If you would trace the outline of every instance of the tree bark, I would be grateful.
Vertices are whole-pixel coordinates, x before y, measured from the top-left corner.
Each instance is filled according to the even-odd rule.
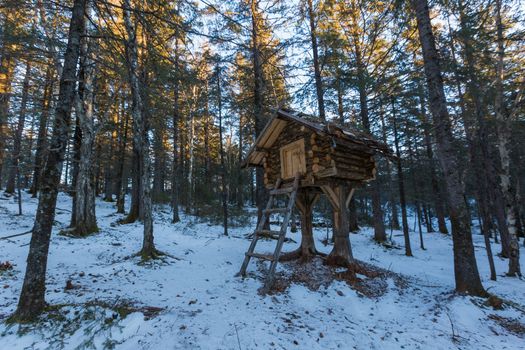
[[[5,148],[7,136],[7,128],[9,108],[11,93],[11,87],[15,65],[14,57],[10,49],[7,45],[2,45],[2,51],[0,54],[0,190],[2,187],[3,181],[2,177],[5,158],[4,150]],[[8,20],[6,15],[5,27],[2,31],[6,36],[6,29],[8,25]],[[2,38],[2,43],[6,42],[6,38]]]
[[[499,176],[501,189],[503,195],[506,219],[509,235],[509,268],[507,274],[509,276],[521,276],[521,272],[519,260],[519,244],[517,236],[516,218],[514,207],[514,191],[511,178],[510,169],[510,151],[509,143],[511,139],[511,129],[510,120],[504,115],[503,98],[504,53],[504,47],[503,26],[501,16],[501,0],[496,0],[496,15],[498,55],[497,66],[496,85],[495,113],[497,124],[498,148],[501,165]]]
[[[219,126],[220,158],[221,189],[221,198],[223,214],[223,233],[226,237],[228,234],[228,188],[226,178],[227,174],[226,173],[225,156],[224,152],[223,137],[222,109],[222,100],[221,77],[221,68],[217,63],[217,68],[216,72],[217,78],[217,89]]]
[[[313,208],[319,197],[319,193],[313,193],[305,189],[300,189],[297,195],[296,202],[296,206],[300,212],[301,228],[301,241],[300,246],[297,250],[290,252],[281,254],[280,261],[287,261],[297,259],[307,260],[316,255],[324,255],[315,249],[315,243],[313,235]]]
[[[179,99],[179,87],[180,81],[178,77],[180,73],[179,68],[178,39],[176,39],[175,46],[175,74],[177,78],[174,83],[173,110],[173,151],[171,195],[171,203],[173,215],[172,222],[176,223],[180,221],[179,212],[179,179],[181,174],[179,164],[179,153],[177,149],[178,145],[179,125],[180,116]]]
[[[356,41],[356,57],[358,86],[360,103],[360,115],[362,124],[365,130],[366,131],[371,134],[371,129],[369,117],[369,113],[365,77],[365,71],[362,60],[360,48]],[[381,205],[381,190],[378,181],[374,181],[371,185],[372,206],[374,223],[374,238],[376,242],[385,242],[387,237],[384,224],[383,211]]]
[[[250,4],[252,24],[252,31],[251,35],[252,43],[252,50],[254,85],[254,107],[255,129],[255,137],[259,136],[267,122],[264,111],[264,103],[263,99],[265,86],[264,85],[264,80],[259,33],[261,19],[257,0],[251,0]],[[256,170],[256,202],[258,210],[258,223],[262,216],[262,211],[267,200],[268,194],[264,184],[264,176],[263,169],[259,167]]]
[[[348,222],[348,203],[349,203],[354,191],[345,184],[339,184],[337,185],[331,186],[331,190],[323,189],[327,195],[332,205],[334,218],[333,219],[334,226],[333,231],[334,246],[327,258],[327,263],[340,266],[349,267],[354,264],[354,260],[349,237]]]
[[[94,82],[95,68],[91,50],[92,49],[85,38],[81,48],[80,65],[82,81],[79,82],[79,91],[76,97],[75,108],[82,137],[79,151],[78,168],[74,194],[75,204],[73,208],[72,220],[69,231],[72,235],[83,237],[98,231],[95,210],[95,192],[93,186],[93,164],[94,157],[93,152],[96,133],[94,122]]]
[[[425,105],[423,85],[422,87],[420,83],[419,90],[419,96],[420,108],[423,126],[425,148],[427,157],[429,164],[429,168],[431,179],[431,186],[433,195],[434,203],[438,225],[438,231],[443,234],[448,234],[445,218],[444,199],[444,195],[440,187],[437,175],[431,136],[430,131],[430,127],[427,116]],[[428,233],[433,231],[432,226],[430,221]]]
[[[392,184],[393,183],[391,166],[388,160],[386,166],[388,183],[390,188],[389,192],[391,211],[391,229],[398,230],[401,228],[399,222],[397,205],[395,201],[394,191]],[[385,119],[382,106],[381,105],[380,117],[381,121],[382,133],[382,141],[387,145],[387,133]]]
[[[307,0],[308,15],[309,19],[310,32],[310,36],[312,48],[315,80],[317,101],[319,113],[319,116],[323,122],[326,120],[325,108],[324,103],[324,92],[322,82],[322,78],[320,66],[319,61],[318,46],[316,30],[315,16],[315,12],[313,8],[313,4],[312,0]]]
[[[53,99],[53,74],[50,65],[46,70],[46,75],[44,88],[44,92],[42,100],[42,108],[39,120],[37,142],[35,154],[34,167],[32,180],[30,194],[31,192],[33,198],[36,198],[39,189],[40,177],[45,161],[46,155],[47,135],[48,119]]]
[[[144,229],[142,250],[138,253],[144,260],[154,258],[159,254],[154,245],[153,226],[150,179],[150,159],[149,152],[150,148],[148,134],[148,127],[142,99],[142,89],[139,75],[136,30],[132,18],[132,13],[131,0],[123,0],[123,15],[127,36],[126,47],[127,63],[128,73],[132,98],[132,110],[134,134],[134,143],[141,161],[140,174],[141,190],[140,194],[144,216],[143,219]]]
[[[415,10],[420,41],[423,53],[424,67],[430,98],[430,108],[436,133],[438,155],[445,177],[447,188],[449,209],[452,227],[456,291],[484,297],[487,293],[482,286],[475,258],[474,248],[472,240],[469,214],[464,195],[464,187],[462,181],[457,157],[453,143],[452,127],[450,118],[447,108],[438,54],[432,30],[427,0],[412,0],[412,5]]]
[[[402,220],[403,232],[405,247],[405,256],[413,256],[411,249],[408,220],[407,215],[406,201],[405,196],[404,179],[402,166],[401,161],[401,157],[399,145],[399,138],[398,134],[396,117],[394,109],[394,105],[392,102],[392,113],[393,111],[392,122],[394,131],[394,135],[395,149],[397,158],[396,163],[398,175],[398,186],[399,190],[400,200],[402,215]]]
[[[84,14],[86,6],[86,0],[75,0],[73,6],[62,75],[60,79],[60,85],[59,94],[49,152],[43,173],[38,206],[30,244],[24,281],[17,309],[14,316],[20,320],[29,320],[40,314],[45,306],[45,279],[50,238],[54,219],[58,189],[68,136],[77,73],[77,64],[79,56],[81,36],[84,31],[85,21]]]
[[[25,73],[22,90],[22,97],[20,110],[18,122],[14,141],[13,154],[12,160],[5,191],[7,193],[14,194],[15,190],[15,186],[17,175],[19,172],[19,165],[21,158],[21,148],[22,136],[25,123],[28,96],[29,94],[29,85],[31,70],[31,64],[27,60]]]
[[[119,161],[117,175],[116,174],[117,181],[116,185],[117,195],[116,203],[117,209],[117,213],[125,214],[125,198],[127,186],[127,177],[124,176],[124,169],[126,158],[126,151],[128,140],[128,132],[129,114],[125,110],[122,104],[121,115],[121,120],[119,130],[119,155],[118,157]],[[122,123],[122,118],[124,120]]]
[[[161,203],[164,199],[164,190],[166,159],[166,151],[164,147],[165,135],[165,130],[164,132],[165,125],[157,125],[154,132],[154,145],[153,145],[155,157],[154,161],[153,174],[153,183],[152,200],[156,203]]]

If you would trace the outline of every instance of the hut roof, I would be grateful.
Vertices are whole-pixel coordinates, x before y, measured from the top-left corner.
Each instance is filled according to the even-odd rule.
[[[290,124],[298,124],[298,126],[303,126],[320,135],[320,136],[345,141],[362,147],[363,152],[375,154],[379,154],[391,159],[395,157],[392,151],[385,143],[375,140],[371,135],[355,129],[332,122],[324,122],[312,116],[299,112],[288,109],[279,109],[271,120],[267,124],[249,151],[242,166],[262,166],[263,161],[266,151],[271,148],[282,131]]]

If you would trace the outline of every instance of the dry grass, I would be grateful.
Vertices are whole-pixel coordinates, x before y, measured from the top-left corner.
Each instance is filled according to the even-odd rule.
[[[380,297],[386,293],[388,289],[388,279],[393,279],[397,288],[402,288],[406,287],[407,283],[401,276],[390,271],[385,270],[361,261],[356,261],[356,264],[347,269],[347,268],[336,267],[325,264],[324,259],[317,256],[307,261],[298,260],[282,263],[283,271],[276,274],[275,282],[269,294],[276,294],[284,292],[293,284],[300,284],[305,286],[310,290],[315,291],[322,287],[327,287],[334,281],[344,281],[360,295],[371,298],[375,298]],[[262,273],[265,277],[264,264],[258,263],[259,269]]]

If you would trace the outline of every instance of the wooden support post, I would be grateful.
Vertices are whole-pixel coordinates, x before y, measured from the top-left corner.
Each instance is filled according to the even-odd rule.
[[[354,262],[349,235],[349,218],[348,205],[355,190],[346,184],[334,184],[321,187],[327,195],[332,205],[334,216],[333,222],[334,228],[334,246],[332,251],[328,256],[327,263],[340,266],[351,266]]]
[[[301,188],[297,195],[296,202],[296,206],[299,210],[301,218],[301,242],[300,246],[297,250],[287,253],[282,254],[280,260],[283,261],[287,261],[301,258],[302,259],[307,259],[317,255],[324,255],[316,250],[313,235],[313,208],[320,196],[320,194],[307,188]]]

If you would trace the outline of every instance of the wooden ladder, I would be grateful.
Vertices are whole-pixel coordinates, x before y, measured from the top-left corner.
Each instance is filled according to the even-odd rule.
[[[265,282],[263,290],[264,294],[273,286],[275,271],[286,235],[288,225],[295,202],[300,180],[300,174],[296,174],[292,186],[284,187],[281,188],[282,181],[279,177],[273,189],[269,193],[269,198],[265,209],[254,233],[253,238],[247,252],[245,253],[245,257],[239,273],[240,276],[245,276],[247,267],[252,257],[258,259],[270,261],[271,263]],[[269,237],[267,236],[277,237],[277,243],[273,255],[262,254],[254,252],[256,244],[261,237]],[[284,215],[280,230],[276,231],[268,230],[264,229],[267,224],[270,225],[269,221],[272,213],[280,213]],[[275,198],[280,195],[288,195],[288,203],[285,208],[279,208],[273,207]]]

